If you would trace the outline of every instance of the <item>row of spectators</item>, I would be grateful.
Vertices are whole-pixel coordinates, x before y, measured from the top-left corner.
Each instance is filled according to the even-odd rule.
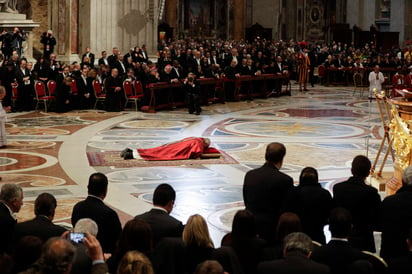
[[[361,48],[356,48],[353,44],[349,45],[334,42],[329,45],[322,43],[309,44],[306,53],[292,40],[288,42],[282,41],[269,41],[257,39],[251,42],[240,41],[206,40],[179,40],[160,43],[158,47],[158,57],[157,62],[151,62],[145,46],[132,48],[125,54],[121,54],[119,49],[115,47],[110,55],[104,50],[98,60],[89,47],[82,56],[81,61],[68,64],[56,60],[56,55],[52,53],[42,57],[34,64],[21,61],[18,53],[14,52],[11,57],[3,60],[4,56],[0,56],[0,81],[6,88],[7,92],[3,106],[11,105],[12,91],[11,83],[19,83],[19,99],[15,110],[31,110],[34,106],[33,100],[35,96],[33,84],[36,79],[47,83],[50,79],[62,84],[64,78],[70,76],[77,81],[78,97],[72,99],[70,105],[65,108],[57,107],[56,111],[64,111],[74,108],[86,109],[92,107],[95,99],[92,81],[96,79],[103,85],[104,79],[110,76],[113,68],[117,69],[117,81],[121,90],[113,91],[114,96],[108,96],[105,109],[115,111],[122,110],[124,106],[124,99],[121,82],[125,79],[141,81],[145,90],[147,84],[160,81],[164,82],[183,81],[190,72],[195,74],[197,78],[203,77],[208,78],[212,77],[233,79],[240,75],[279,74],[288,74],[292,79],[296,79],[299,72],[299,54],[308,54],[310,61],[310,75],[309,80],[312,86],[316,83],[317,73],[315,68],[322,64],[326,67],[373,67],[377,65],[401,70],[411,66],[411,46],[401,49],[395,47],[388,51],[378,52],[373,44],[367,44]],[[271,83],[267,91],[273,91],[279,95],[281,90],[280,83]],[[225,96],[232,100],[234,87],[230,87],[225,92]],[[147,104],[150,99],[147,92],[142,104]],[[112,92],[106,88],[106,92]],[[67,94],[61,97],[66,98]]]
[[[52,223],[57,205],[56,199],[49,193],[40,194],[35,201],[34,211],[36,218],[17,224],[13,214],[19,211],[23,203],[23,191],[19,186],[12,184],[3,184],[0,195],[0,246],[3,253],[1,263],[4,269],[14,261],[14,273],[69,273],[100,273],[137,273],[194,273],[201,263],[216,265],[227,272],[235,274],[274,273],[377,273],[377,265],[371,263],[375,257],[363,251],[376,252],[373,231],[382,231],[381,255],[389,264],[388,273],[410,273],[412,266],[410,258],[412,250],[411,210],[412,192],[412,167],[407,167],[403,174],[403,186],[395,195],[387,197],[381,202],[378,191],[364,182],[370,173],[371,163],[367,157],[361,155],[354,158],[351,169],[353,176],[333,187],[333,196],[319,184],[317,170],[310,167],[304,168],[300,174],[299,185],[295,187],[292,178],[280,171],[286,151],[281,143],[272,143],[267,146],[265,157],[266,162],[262,167],[249,171],[244,177],[243,194],[246,209],[238,211],[234,216],[231,232],[222,238],[221,247],[215,248],[205,218],[198,214],[191,216],[185,224],[170,215],[178,198],[175,191],[169,184],[160,184],[154,191],[152,209],[131,219],[122,227],[117,213],[103,202],[108,192],[108,179],[103,173],[95,173],[90,176],[88,187],[88,197],[74,206],[71,218],[74,232],[82,235],[70,233],[64,228]],[[327,223],[331,234],[331,239],[327,244],[323,229]],[[98,267],[104,272],[95,272]],[[219,263],[212,263],[208,260],[215,260]]]

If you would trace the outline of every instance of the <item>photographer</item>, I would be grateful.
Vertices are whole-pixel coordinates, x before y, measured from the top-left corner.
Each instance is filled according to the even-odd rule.
[[[193,73],[189,73],[187,78],[184,81],[184,89],[186,93],[187,97],[187,102],[190,115],[191,114],[196,113],[194,114],[199,115],[201,111],[200,105],[201,103],[200,85],[198,81],[196,79],[196,75]]]
[[[24,32],[24,31],[17,27],[15,27],[11,38],[11,46],[13,51],[16,51],[19,57],[20,58],[21,58],[22,52],[22,47],[23,41],[27,40],[26,39],[26,36]]]
[[[5,30],[2,30],[4,31],[0,34],[1,50],[4,55],[4,60],[8,60],[11,56],[13,51],[12,44],[12,37],[11,32],[9,32]]]
[[[48,30],[48,33],[44,32],[41,37],[41,41],[40,42],[44,45],[44,49],[43,54],[45,59],[48,60],[51,53],[53,53],[54,49],[54,47],[56,44],[56,40],[54,36],[53,37],[53,32],[50,30]]]

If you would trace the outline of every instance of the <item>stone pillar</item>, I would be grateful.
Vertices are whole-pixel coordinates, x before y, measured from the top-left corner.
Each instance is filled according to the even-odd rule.
[[[96,55],[96,61],[100,56],[101,51],[106,50],[110,55],[113,47],[118,47],[120,51],[124,54],[128,52],[130,48],[137,46],[146,45],[149,56],[156,55],[157,41],[158,11],[157,0],[143,0],[139,1],[133,0],[104,0],[83,0],[80,2],[79,15],[80,19],[79,38],[79,54],[83,53],[85,47],[89,46]]]
[[[165,2],[165,21],[172,29],[173,27],[173,37],[176,37],[177,31],[177,0],[168,0],[166,1]]]
[[[69,63],[73,61],[78,61],[79,48],[78,47],[78,33],[79,29],[78,22],[78,0],[49,0],[48,2],[50,14],[49,13],[50,27],[56,39],[56,45],[53,52],[57,55],[57,60]]]
[[[244,39],[245,35],[244,18],[245,11],[244,13],[244,7],[245,5],[244,0],[233,0],[234,14],[234,24],[233,39],[236,40]]]

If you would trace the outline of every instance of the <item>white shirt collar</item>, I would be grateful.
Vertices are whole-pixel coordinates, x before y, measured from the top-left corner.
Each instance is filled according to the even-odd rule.
[[[168,213],[167,210],[162,207],[157,206],[153,206],[153,209],[155,209],[163,211],[167,213]]]

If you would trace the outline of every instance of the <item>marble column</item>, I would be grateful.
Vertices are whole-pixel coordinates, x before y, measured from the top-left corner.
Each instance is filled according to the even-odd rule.
[[[49,10],[49,27],[55,34],[57,41],[55,52],[58,56],[58,59],[67,62],[78,61],[83,53],[86,47],[90,47],[96,55],[96,61],[100,56],[101,51],[106,50],[110,54],[113,47],[118,47],[122,53],[126,53],[133,47],[145,44],[150,57],[156,55],[158,16],[158,0],[83,0],[48,0]]]
[[[245,35],[244,17],[245,11],[244,12],[245,6],[244,0],[233,0],[234,14],[234,24],[233,39],[236,40],[244,39]]]
[[[53,32],[57,43],[54,49],[54,53],[57,55],[57,59],[61,61],[70,63],[70,62],[79,60],[78,56],[79,52],[78,43],[78,30],[79,32],[78,19],[78,0],[48,0],[49,14],[49,27]]]
[[[173,37],[176,37],[177,31],[177,0],[167,0],[165,3],[165,21],[172,29],[173,27]]]

